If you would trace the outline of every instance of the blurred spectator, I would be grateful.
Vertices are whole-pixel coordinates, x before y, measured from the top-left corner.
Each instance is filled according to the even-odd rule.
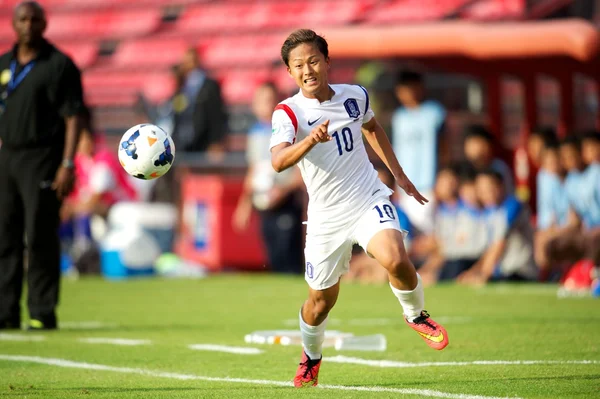
[[[248,227],[253,208],[259,211],[263,241],[266,246],[270,266],[274,272],[295,273],[303,273],[303,231],[302,224],[304,209],[300,193],[304,188],[299,169],[294,167],[277,174],[271,164],[271,157],[269,149],[272,131],[271,122],[272,113],[279,100],[279,94],[273,84],[265,83],[256,90],[252,106],[257,121],[248,133],[247,150],[248,171],[244,183],[244,189],[234,213],[232,222],[235,229],[241,232]]]
[[[547,248],[549,242],[562,235],[575,233],[575,226],[569,221],[574,219],[569,217],[569,203],[565,187],[565,171],[560,162],[558,145],[546,145],[542,151],[540,169],[537,176],[537,231],[535,237],[535,259],[540,269],[540,280],[546,280],[551,272],[551,266]]]
[[[527,143],[527,151],[528,157],[534,169],[533,173],[535,174],[541,167],[542,161],[542,153],[545,147],[557,144],[558,140],[554,129],[547,126],[539,126],[534,128],[529,135]]]
[[[512,194],[514,191],[514,186],[512,172],[508,165],[500,159],[494,157],[494,150],[495,140],[491,133],[482,125],[470,125],[466,127],[464,137],[464,153],[467,160],[477,171],[481,171],[491,169],[495,171],[501,175],[504,187],[507,194]]]
[[[177,150],[184,152],[206,152],[210,155],[220,156],[225,151],[224,142],[228,126],[226,108],[221,96],[221,91],[218,82],[210,78],[201,68],[196,50],[192,48],[185,53],[180,67],[181,76],[175,75],[177,79],[181,79],[181,87],[173,99],[174,123],[172,136],[176,144]]]
[[[600,205],[599,200],[600,164],[593,161],[594,148],[598,143],[594,140],[586,137],[585,143],[587,148],[582,152],[582,141],[576,136],[567,137],[562,143],[560,148],[561,160],[568,174],[566,178],[565,187],[570,205],[584,225],[589,228],[596,226],[600,226]],[[589,166],[585,165],[582,153],[587,153],[586,157],[592,162]]]
[[[547,229],[552,226],[564,226],[567,221],[569,206],[568,200],[564,188],[564,184],[565,172],[560,162],[559,151],[558,145],[554,144],[545,146],[542,151],[540,169],[537,175],[537,227],[542,230]]]
[[[61,208],[61,241],[63,245],[63,250],[68,253],[77,270],[81,272],[99,272],[99,261],[91,226],[94,217],[106,218],[111,206],[120,201],[131,201],[137,199],[137,193],[131,178],[121,166],[114,151],[107,149],[103,144],[103,136],[95,132],[92,115],[89,108],[84,108],[81,117],[82,128],[74,162],[76,179],[74,190],[64,202]]]
[[[458,281],[462,283],[478,285],[491,281],[520,281],[537,279],[538,271],[534,261],[533,246],[533,228],[530,222],[530,213],[528,207],[517,200],[515,196],[506,194],[503,176],[492,168],[478,173],[476,180],[476,188],[478,197],[484,209],[483,219],[487,226],[489,239],[487,249],[477,263],[470,269],[459,276]]]
[[[118,201],[128,201],[137,199],[137,193],[132,183],[132,179],[122,168],[114,151],[105,147],[103,135],[95,131],[92,114],[89,108],[85,108],[81,116],[82,128],[75,158],[75,167],[76,181],[74,189],[70,196],[65,201],[61,211],[63,221],[74,215],[95,215],[106,217],[111,206]]]
[[[425,93],[422,74],[411,71],[402,71],[398,77],[395,89],[396,95],[401,105],[395,112],[392,118],[392,142],[395,153],[406,174],[422,194],[431,201],[427,205],[422,205],[402,193],[398,201],[410,217],[412,223],[420,230],[424,232],[431,232],[433,224],[434,200],[433,191],[439,153],[439,139],[444,127],[446,112],[442,105],[432,100],[425,100]]]
[[[596,265],[600,264],[600,165],[597,161],[598,152],[598,140],[596,135],[588,134],[581,139],[575,136],[568,137],[561,143],[560,154],[562,165],[567,171],[567,176],[565,182],[565,189],[571,209],[568,222],[572,230],[567,234],[562,234],[550,241],[546,247],[548,258],[558,265],[568,262],[567,266],[580,260],[590,260]],[[582,152],[585,153],[585,159],[590,162],[588,166],[585,166]],[[582,151],[582,142],[585,147]]]
[[[548,146],[554,146],[558,144],[557,136],[555,131],[552,127],[546,126],[536,126],[530,133],[527,140],[527,154],[528,164],[527,187],[521,187],[527,191],[523,194],[523,199],[528,199],[529,205],[534,213],[538,213],[538,200],[537,196],[539,192],[537,183],[542,162],[542,157],[544,149]]]
[[[600,165],[600,132],[595,131],[591,131],[586,133],[582,135],[582,157],[584,162],[588,167],[594,165]]]
[[[459,176],[459,168],[452,166],[446,166],[439,171],[436,182],[436,206],[433,250],[419,272],[426,284],[431,284],[439,280],[452,280],[475,264],[484,251],[486,244],[486,231],[477,202],[475,194],[474,174],[463,174]]]

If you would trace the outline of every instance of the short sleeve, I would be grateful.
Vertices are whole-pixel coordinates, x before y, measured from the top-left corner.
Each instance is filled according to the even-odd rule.
[[[436,131],[440,134],[443,130],[446,119],[447,113],[445,109],[441,104],[437,102],[433,102],[433,109],[435,117]]]
[[[294,125],[285,110],[281,109],[276,109],[273,114],[272,119],[272,133],[270,143],[270,149],[282,143],[288,143],[292,144],[295,142],[296,134],[296,130]]]
[[[91,171],[89,184],[91,191],[95,194],[103,194],[108,192],[114,189],[116,185],[115,179],[113,174],[109,167],[105,165],[97,165]]]
[[[521,212],[522,206],[521,202],[519,202],[515,197],[511,197],[506,200],[504,205],[506,212],[507,224],[510,228],[514,224],[518,217]]]
[[[375,115],[372,109],[368,92],[363,86],[359,86],[362,90],[364,93],[365,97],[364,110],[364,114],[362,123],[364,124],[369,122]]]
[[[487,221],[489,225],[489,239],[490,243],[494,243],[504,239],[509,231],[509,226],[507,222],[506,214],[503,210],[499,210],[494,212],[490,215],[488,215]]]
[[[547,174],[544,170],[539,170],[537,177],[537,227],[540,229],[545,229],[550,227],[555,217],[553,207],[553,196],[554,198],[552,176]]]
[[[71,59],[67,58],[60,77],[58,103],[59,113],[64,117],[75,116],[82,112],[83,108],[83,92],[81,78],[81,74],[77,66],[73,63]]]

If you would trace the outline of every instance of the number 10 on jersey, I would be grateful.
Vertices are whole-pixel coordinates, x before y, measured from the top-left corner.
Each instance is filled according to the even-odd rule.
[[[340,135],[337,131],[330,136],[335,137],[338,149],[338,153],[341,157],[344,148],[346,152],[351,152],[353,149],[353,137],[350,128],[346,127],[341,130],[341,140]],[[342,142],[343,141],[344,145],[342,148]]]

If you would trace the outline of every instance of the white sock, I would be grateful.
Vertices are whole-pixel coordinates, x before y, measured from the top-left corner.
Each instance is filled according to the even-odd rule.
[[[322,348],[325,336],[325,332],[328,316],[319,326],[312,326],[305,323],[302,317],[302,312],[300,310],[299,321],[303,345],[305,353],[313,360],[319,360],[322,356]]]
[[[393,287],[390,282],[390,287],[395,296],[397,297],[403,309],[403,313],[410,323],[416,318],[420,316],[424,306],[424,291],[420,276],[417,272],[417,280],[418,278],[417,286],[412,291],[399,290]]]

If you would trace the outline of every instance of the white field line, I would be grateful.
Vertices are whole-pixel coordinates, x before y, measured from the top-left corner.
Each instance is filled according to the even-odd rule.
[[[67,329],[96,329],[109,328],[113,328],[119,325],[115,323],[108,323],[97,321],[67,321],[65,322],[59,322],[59,327]]]
[[[343,325],[350,326],[378,326],[401,325],[406,324],[402,318],[368,318],[340,319],[334,318],[328,320],[328,326],[334,326],[338,327]],[[472,321],[472,317],[450,316],[438,316],[434,318],[436,322],[443,324],[466,324]],[[286,319],[282,321],[284,325],[289,327],[298,326],[298,319]]]
[[[273,386],[281,386],[292,387],[291,381],[278,381],[223,377],[214,377],[166,372],[155,371],[137,368],[119,367],[81,362],[77,362],[63,359],[16,355],[4,355],[0,354],[0,360],[19,362],[25,362],[49,365],[58,367],[93,370],[106,371],[129,374],[134,374],[157,378],[164,378],[180,380],[193,380],[214,382],[233,383]],[[426,389],[371,387],[328,385],[319,385],[318,388],[332,390],[371,392],[382,392],[423,397],[431,397],[453,399],[520,399],[515,397],[510,398],[463,394],[459,393],[450,393]]]
[[[210,344],[196,344],[192,345],[189,345],[188,348],[194,350],[213,351],[245,355],[254,355],[263,353],[264,351],[260,349],[251,347],[241,347],[220,345]]]
[[[515,361],[493,360],[472,361],[454,362],[403,362],[387,360],[372,360],[352,357],[340,356],[325,357],[324,361],[329,362],[361,365],[374,367],[387,368],[404,368],[427,367],[454,366],[483,366],[506,365],[542,365],[565,364],[600,364],[600,361],[592,360],[567,360],[563,361],[551,360],[519,360]]]
[[[36,342],[43,341],[47,338],[45,336],[41,336],[34,333],[33,334],[35,335],[25,334],[2,333],[0,333],[0,341],[17,341],[30,342],[34,341]]]
[[[94,344],[107,344],[127,346],[133,346],[146,345],[151,344],[151,340],[137,339],[113,338],[92,337],[90,338],[81,338],[77,340],[80,342]]]

